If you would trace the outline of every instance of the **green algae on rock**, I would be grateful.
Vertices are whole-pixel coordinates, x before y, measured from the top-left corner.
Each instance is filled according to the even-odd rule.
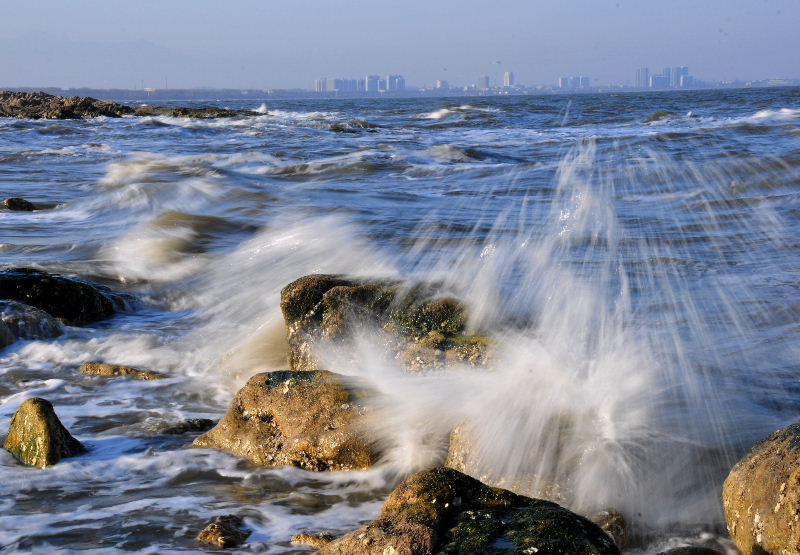
[[[453,469],[436,468],[420,472],[406,479],[388,497],[378,518],[364,526],[322,547],[318,555],[370,555],[374,553],[390,553],[409,555],[525,554],[552,555],[618,555],[619,551],[611,538],[592,522],[554,503],[520,496],[506,490],[490,487]]]
[[[61,319],[70,325],[82,325],[105,319],[111,316],[124,304],[120,299],[105,288],[83,281],[28,268],[12,268],[0,272],[0,299],[12,300],[21,302],[45,311],[54,317]]]
[[[286,323],[289,348],[288,362],[291,370],[313,370],[322,367],[316,352],[323,343],[347,340],[363,324],[381,332],[386,347],[407,369],[418,370],[440,367],[457,362],[479,365],[485,362],[488,349],[487,337],[466,333],[467,313],[464,304],[453,298],[441,296],[435,284],[405,283],[396,280],[358,279],[337,275],[315,274],[302,277],[287,285],[281,292],[281,306]]]
[[[84,362],[80,368],[80,372],[85,374],[109,377],[130,377],[142,380],[157,380],[166,378],[167,376],[161,373],[152,370],[133,368],[134,367],[95,362]]]
[[[341,470],[364,469],[373,465],[377,457],[376,449],[364,434],[363,425],[368,408],[364,403],[368,392],[346,383],[345,377],[326,371],[277,371],[254,375],[235,396],[227,413],[214,428],[194,441],[193,446],[224,449],[246,458],[258,465],[267,466],[293,465],[308,470]]]
[[[59,420],[50,402],[41,398],[31,398],[22,403],[12,418],[8,434],[5,441],[4,448],[8,450],[22,462],[31,466],[43,467],[57,463],[61,459],[79,454],[85,451],[84,446],[69,433]]]

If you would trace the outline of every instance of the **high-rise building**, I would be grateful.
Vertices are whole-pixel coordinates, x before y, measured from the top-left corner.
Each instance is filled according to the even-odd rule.
[[[576,89],[580,88],[581,82],[581,81],[580,77],[576,76],[572,76],[571,78],[570,76],[570,88],[572,89]]]
[[[487,75],[483,75],[479,77],[477,84],[477,88],[480,90],[488,90],[490,87],[490,77]]]
[[[448,81],[444,80],[436,80],[436,83],[435,88],[445,90],[449,89],[449,86]]]
[[[590,78],[583,76],[582,75],[579,79],[580,89],[585,89],[590,87]]]
[[[385,89],[394,91],[395,90],[405,90],[405,81],[402,75],[391,74],[386,77],[386,85]]]
[[[651,75],[649,86],[654,89],[665,89],[669,87],[669,77],[661,74]]]
[[[671,76],[671,86],[677,88],[685,86],[681,84],[685,77],[688,77],[688,66],[679,66],[673,68]]]
[[[641,68],[636,70],[636,88],[647,88],[650,86],[649,79],[649,68]]]
[[[327,92],[328,90],[327,78],[319,78],[315,80],[315,91],[318,92]]]
[[[511,87],[515,85],[515,80],[514,73],[510,71],[508,71],[504,73],[503,82],[503,86],[506,87]]]
[[[370,75],[365,78],[365,90],[369,92],[376,92],[381,88],[379,87],[380,77],[377,75]]]
[[[559,77],[559,88],[562,89],[566,89],[570,88],[570,78],[565,76],[561,76],[563,77]]]
[[[672,83],[671,70],[669,67],[665,67],[663,71],[662,75],[666,80],[666,84],[664,88],[668,88],[670,87]]]

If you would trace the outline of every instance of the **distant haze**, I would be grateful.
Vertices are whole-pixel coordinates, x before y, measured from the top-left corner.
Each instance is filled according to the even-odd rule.
[[[452,86],[473,83],[484,73],[496,81],[509,69],[521,84],[554,83],[560,75],[587,75],[593,84],[632,83],[637,66],[659,71],[666,66],[685,65],[699,79],[718,80],[800,77],[799,59],[800,45],[800,0],[479,0],[273,0],[242,0],[228,3],[206,0],[79,0],[37,0],[3,3],[0,21],[0,86],[44,86],[114,88],[155,87],[311,88],[316,76],[361,77],[367,74],[403,73],[409,86],[432,85],[436,79],[448,80]]]

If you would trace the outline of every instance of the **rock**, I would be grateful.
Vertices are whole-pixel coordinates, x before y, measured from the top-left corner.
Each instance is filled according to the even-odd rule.
[[[85,117],[119,117],[132,113],[132,108],[108,100],[98,100],[93,98],[76,96],[68,98],[52,95],[42,92],[22,92],[0,91],[0,117],[9,117],[39,119],[77,119]]]
[[[0,301],[0,319],[10,330],[14,338],[23,339],[46,339],[60,336],[63,332],[62,324],[45,311],[39,309],[17,301]]]
[[[180,435],[185,433],[198,432],[205,432],[213,428],[218,423],[215,421],[210,419],[200,418],[195,418],[172,424],[165,424],[157,428],[157,433],[168,435]]]
[[[2,349],[15,341],[15,337],[8,325],[4,321],[0,320],[0,349]]]
[[[84,362],[80,368],[80,372],[86,374],[111,377],[127,376],[142,380],[157,380],[167,378],[164,374],[151,370],[144,370],[131,367],[104,363],[92,362]]]
[[[3,203],[3,207],[11,211],[34,211],[36,206],[32,203],[22,198],[14,197],[4,199]]]
[[[498,488],[491,488],[472,478],[452,469],[436,468],[420,472],[406,479],[388,497],[378,518],[364,526],[322,547],[318,555],[368,555],[385,553],[410,555],[490,553],[494,555],[518,553],[545,555],[565,554],[576,555],[618,555],[619,551],[611,538],[594,523],[551,502],[523,497]]]
[[[0,299],[15,300],[43,310],[53,316],[62,320],[71,325],[81,325],[105,319],[114,314],[117,308],[122,307],[122,302],[105,288],[76,279],[60,276],[26,268],[12,268],[0,272]]]
[[[723,506],[730,537],[745,555],[757,553],[792,554],[800,553],[800,483],[800,423],[796,423],[774,433],[758,443],[733,467],[724,483],[722,492]]]
[[[325,371],[277,371],[254,375],[235,396],[227,413],[214,428],[194,441],[194,446],[224,449],[246,458],[258,465],[269,466],[292,465],[308,470],[347,470],[368,468],[375,462],[377,454],[372,444],[363,434],[362,427],[368,408],[364,403],[368,392],[345,382],[345,377]]]
[[[191,108],[187,107],[147,106],[130,107],[108,100],[100,100],[89,97],[80,97],[76,96],[68,98],[40,92],[24,92],[0,91],[0,117],[9,117],[39,119],[77,119],[87,117],[119,117],[132,115],[145,116],[164,115],[174,117],[208,118],[229,117],[248,115],[257,115],[257,113],[249,110],[231,110],[214,107]]]
[[[305,533],[301,533],[292,536],[291,543],[305,545],[319,549],[331,542],[336,538],[333,535],[324,533],[315,534]]]
[[[627,522],[621,513],[612,509],[599,511],[589,517],[590,520],[596,524],[613,539],[620,551],[625,550],[627,546],[628,530]]]
[[[406,368],[418,370],[441,367],[454,362],[463,362],[478,365],[486,361],[488,341],[485,337],[466,333],[467,310],[459,300],[439,296],[436,286],[431,284],[406,284],[391,280],[358,280],[336,275],[306,275],[286,286],[281,293],[281,306],[287,326],[287,338],[289,345],[289,365],[292,370],[309,370],[321,368],[316,351],[325,343],[346,341],[362,325],[381,332],[386,347]]]
[[[3,448],[8,450],[24,463],[32,466],[43,467],[57,463],[61,459],[79,454],[85,451],[84,446],[69,433],[59,420],[50,402],[40,398],[31,398],[22,403],[12,418],[8,434]]]
[[[244,543],[252,531],[245,529],[243,520],[239,517],[233,514],[216,516],[198,535],[197,539],[204,543],[214,545],[220,548],[236,547]]]
[[[710,548],[698,546],[685,546],[667,550],[667,551],[660,552],[656,555],[725,555],[724,553]]]

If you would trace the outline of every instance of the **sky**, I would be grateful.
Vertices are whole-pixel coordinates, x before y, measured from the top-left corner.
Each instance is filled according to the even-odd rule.
[[[0,87],[42,86],[112,88],[312,88],[315,77],[362,77],[368,74],[403,73],[409,86],[430,86],[439,78],[457,86],[473,83],[484,74],[499,82],[504,71],[513,71],[520,85],[554,84],[562,74],[590,76],[593,85],[633,83],[637,67],[648,67],[653,74],[667,66],[688,65],[690,74],[705,81],[754,80],[776,77],[800,78],[800,0],[227,0],[29,0],[25,2],[3,1],[0,22]]]

